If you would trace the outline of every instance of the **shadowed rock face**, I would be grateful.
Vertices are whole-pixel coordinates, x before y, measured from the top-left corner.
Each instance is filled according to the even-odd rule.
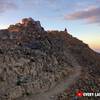
[[[36,28],[38,28],[39,31],[41,28],[42,28],[40,22],[41,21],[35,21],[31,18],[26,18],[22,19],[22,23],[21,21],[22,26],[26,27],[30,25],[31,27],[31,25]]]
[[[79,89],[87,86],[92,88],[91,84],[90,86],[90,81],[94,82],[95,86],[95,90],[99,90],[99,86],[100,80],[99,78],[100,74],[100,55],[89,48],[87,44],[84,43],[76,38],[72,36],[66,31],[46,31],[42,28],[40,23],[39,21],[35,21],[31,18],[24,18],[21,23],[18,23],[14,25],[10,25],[8,29],[4,30],[0,30],[0,100],[50,100],[50,96],[54,95],[54,100],[66,100],[66,98],[69,100],[73,99],[71,97],[72,89],[69,94],[63,90],[70,89],[70,85],[74,86],[73,87],[74,93]],[[56,89],[58,94],[54,94],[56,91]],[[90,92],[90,88],[86,88],[89,90]],[[87,82],[86,84],[83,82]]]

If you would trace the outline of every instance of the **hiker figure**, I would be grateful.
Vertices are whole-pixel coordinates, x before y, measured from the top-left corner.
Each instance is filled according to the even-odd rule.
[[[66,27],[64,31],[67,32],[67,31]]]

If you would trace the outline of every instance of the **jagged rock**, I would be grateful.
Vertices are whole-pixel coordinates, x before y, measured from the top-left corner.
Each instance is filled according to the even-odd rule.
[[[21,20],[21,22],[14,25],[10,25],[8,29],[10,33],[11,32],[21,32],[23,29],[28,28],[29,31],[32,31],[30,30],[34,31],[35,30],[40,31],[44,31],[43,27],[41,27],[40,21],[34,21],[34,19],[30,18],[25,18]]]

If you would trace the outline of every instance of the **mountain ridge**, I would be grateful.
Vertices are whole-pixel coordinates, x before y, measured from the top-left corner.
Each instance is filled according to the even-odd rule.
[[[89,46],[71,35],[66,31],[45,31],[43,27],[41,25],[39,21],[36,21],[31,18],[24,18],[21,23],[18,23],[14,25],[9,25],[8,29],[2,30],[0,30],[0,99],[3,100],[49,100],[53,96],[52,100],[66,100],[66,98],[70,100],[76,97],[75,94],[78,90],[86,91],[86,88],[88,92],[92,90],[91,89],[95,91],[95,92],[99,91],[100,81],[100,55],[92,50]],[[53,91],[53,89],[58,89],[57,94],[53,94],[49,91]],[[64,80],[70,80],[72,81],[68,81],[68,83],[64,83]],[[65,84],[69,86],[67,87],[62,87],[63,84],[65,86]],[[66,90],[70,88],[70,93]],[[92,86],[92,85],[94,81],[95,87]],[[59,89],[56,85],[61,87],[59,91]],[[90,100],[87,97],[86,100]],[[65,88],[65,90],[61,89]],[[73,77],[76,76],[78,77]],[[60,91],[61,93],[58,92]],[[70,78],[71,75],[71,79]]]

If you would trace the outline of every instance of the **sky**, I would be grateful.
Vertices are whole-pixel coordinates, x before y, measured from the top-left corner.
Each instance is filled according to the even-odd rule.
[[[100,52],[100,0],[0,0],[0,29],[7,28],[10,24],[14,24],[18,22],[23,18],[27,17],[31,17],[35,20],[37,20],[41,21],[42,26],[46,29],[44,30],[64,30],[65,28],[66,27],[69,33],[75,37],[80,38],[78,39],[82,40],[92,48],[98,52]]]

